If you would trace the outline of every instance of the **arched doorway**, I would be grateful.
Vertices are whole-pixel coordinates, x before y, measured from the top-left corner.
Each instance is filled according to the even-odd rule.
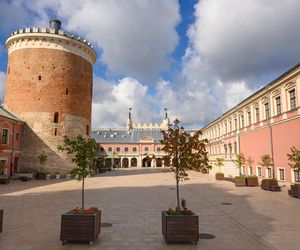
[[[131,165],[130,163],[131,167],[137,167],[137,159],[136,158],[132,158],[131,161]]]
[[[162,158],[156,158],[156,167],[162,167]]]
[[[120,162],[121,164],[121,162],[119,158],[115,159],[114,160],[114,168],[120,168],[121,166]]]
[[[110,169],[111,169],[112,163],[112,159],[108,158],[106,158],[105,161],[105,168]]]
[[[122,161],[122,167],[124,168],[128,168],[129,162],[128,158],[123,158]]]
[[[145,157],[142,161],[142,167],[151,167],[151,158],[147,156],[148,157]]]

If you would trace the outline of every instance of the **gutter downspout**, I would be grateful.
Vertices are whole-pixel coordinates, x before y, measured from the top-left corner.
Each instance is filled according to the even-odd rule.
[[[269,88],[267,88],[268,95],[269,109],[269,120],[268,124],[270,136],[270,145],[271,157],[273,162],[272,167],[272,176],[274,180],[275,178],[275,163],[274,159],[273,142],[272,128],[271,123],[271,96]]]

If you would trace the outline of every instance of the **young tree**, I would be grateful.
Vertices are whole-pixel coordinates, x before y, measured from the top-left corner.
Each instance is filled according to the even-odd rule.
[[[241,169],[243,165],[244,167],[245,163],[245,157],[243,153],[238,153],[240,154],[236,154],[236,157],[234,161],[233,159],[234,164],[239,168],[239,176],[242,176]]]
[[[163,140],[160,141],[163,145],[162,150],[166,153],[168,157],[171,161],[171,166],[170,170],[174,175],[176,182],[177,205],[176,210],[179,211],[180,209],[179,186],[179,182],[182,181],[189,180],[186,170],[195,170],[199,171],[205,168],[212,168],[209,164],[208,154],[204,145],[209,141],[205,140],[200,140],[199,137],[201,134],[200,130],[195,133],[191,135],[186,132],[183,127],[179,128],[180,121],[176,119],[173,126],[166,131],[161,131],[163,135]]]
[[[40,171],[38,172],[41,172],[43,168],[43,167],[45,164],[48,158],[48,156],[43,152],[37,157],[40,164]]]
[[[219,168],[219,172],[221,172],[221,167],[224,166],[224,158],[217,157],[216,159],[215,166]]]
[[[64,145],[57,148],[61,151],[66,151],[67,153],[72,155],[72,162],[78,165],[72,169],[71,174],[75,175],[78,181],[82,180],[82,210],[84,210],[84,188],[85,178],[90,174],[94,174],[93,164],[93,160],[97,152],[97,145],[94,139],[90,138],[84,138],[80,135],[75,138],[77,139],[72,139],[64,135]]]
[[[300,172],[300,150],[299,150],[295,147],[290,148],[291,152],[290,154],[287,154],[288,158],[289,162],[290,160],[289,166],[295,171]]]
[[[263,166],[267,168],[271,168],[269,167],[274,166],[273,161],[273,160],[269,154],[265,154],[261,156],[261,162],[259,162],[259,166],[260,164],[263,168]],[[274,169],[272,170],[273,174],[272,172],[273,179],[275,179],[275,173]]]

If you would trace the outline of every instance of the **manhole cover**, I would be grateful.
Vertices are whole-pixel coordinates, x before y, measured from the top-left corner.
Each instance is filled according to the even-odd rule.
[[[101,227],[111,227],[113,225],[110,223],[101,223]]]
[[[203,234],[199,234],[199,238],[202,239],[212,239],[217,238],[213,235],[211,234],[201,233]]]
[[[228,202],[223,202],[220,204],[225,205],[232,205],[232,203]]]

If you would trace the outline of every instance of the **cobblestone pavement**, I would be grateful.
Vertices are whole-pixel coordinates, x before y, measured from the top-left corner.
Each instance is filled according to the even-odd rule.
[[[199,232],[214,235],[215,239],[200,239],[197,245],[187,244],[166,244],[161,233],[161,211],[176,205],[176,199],[175,182],[170,173],[162,173],[160,169],[125,169],[106,173],[86,180],[86,207],[97,206],[102,210],[102,223],[113,223],[112,227],[101,228],[100,238],[91,246],[87,243],[70,243],[63,245],[59,239],[61,214],[75,207],[80,206],[81,196],[79,181],[71,180],[28,181],[30,182],[13,181],[8,185],[0,185],[0,208],[4,210],[4,220],[3,231],[0,235],[0,249],[128,249],[132,250],[139,249],[143,250],[152,249],[294,249],[300,249],[300,200],[288,196],[286,187],[282,192],[272,192],[264,191],[259,188],[236,188],[233,183],[221,181],[215,181],[214,177],[190,171],[190,181],[181,183],[181,196],[187,200],[187,206],[199,215]],[[225,206],[221,203],[233,203]]]

